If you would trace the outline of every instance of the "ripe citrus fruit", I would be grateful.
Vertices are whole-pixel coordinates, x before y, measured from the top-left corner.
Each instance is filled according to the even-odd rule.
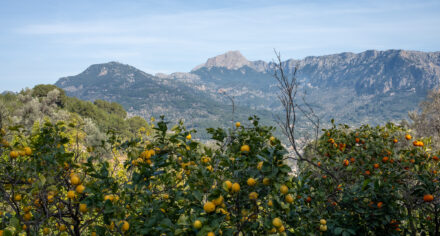
[[[214,203],[209,201],[205,203],[203,209],[204,207],[205,212],[209,213],[214,212],[216,207]]]
[[[73,190],[69,190],[71,191],[68,191],[67,196],[69,199],[73,199],[75,196],[75,192]]]
[[[59,230],[62,232],[66,231],[67,229],[65,225],[63,224],[62,223],[59,227]]]
[[[252,200],[257,200],[258,198],[258,193],[254,192],[251,192],[249,195],[249,199]]]
[[[230,190],[231,189],[233,184],[232,183],[232,182],[228,180],[224,182],[224,187],[225,185],[227,189]]]
[[[16,159],[19,155],[20,154],[16,151],[12,151],[10,152],[10,156],[12,159]]]
[[[280,218],[274,218],[272,222],[273,226],[277,227],[275,228],[280,228],[282,226],[282,222]]]
[[[188,134],[186,137],[186,139],[191,140],[192,137],[191,134]]]
[[[122,220],[122,227],[121,228],[123,232],[128,231],[130,226],[128,222],[124,220],[123,222]]]
[[[202,226],[202,222],[200,220],[196,220],[193,225],[195,227],[193,228],[200,229]]]
[[[280,192],[283,194],[287,194],[289,190],[287,186],[285,185],[281,185],[280,188]]]
[[[262,182],[263,182],[263,184],[267,186],[268,185],[270,184],[270,179],[266,177],[265,177]]]
[[[212,202],[217,206],[221,205],[222,204],[224,199],[223,196],[219,196],[219,197],[213,200]]]
[[[27,147],[26,148],[25,146],[24,151],[27,156],[29,156],[33,153],[32,152],[31,148]]]
[[[76,190],[77,193],[82,194],[84,192],[85,188],[85,186],[81,184],[77,186],[75,190]]]
[[[253,186],[257,183],[255,179],[253,178],[249,178],[247,181],[247,183],[249,186]]]
[[[240,190],[240,185],[238,183],[234,183],[232,186],[232,191],[235,192],[239,192]]]
[[[87,205],[82,203],[79,205],[79,208],[80,212],[84,213],[87,212]]]
[[[405,137],[406,140],[411,140],[411,138],[412,138],[410,134],[406,134]]]
[[[285,200],[287,203],[293,203],[294,199],[292,195],[291,194],[287,194],[289,195],[286,195]]]
[[[17,201],[21,201],[22,199],[22,198],[21,194],[17,194],[14,196],[14,200]]]
[[[23,218],[25,221],[29,221],[32,217],[32,216],[29,212],[23,215]]]
[[[242,152],[249,152],[250,150],[250,149],[249,145],[243,145],[243,147],[242,145],[240,149],[241,151]]]
[[[268,206],[272,207],[273,205],[273,204],[272,200],[269,200],[268,202]]]
[[[320,227],[320,231],[323,232],[327,231],[327,225],[325,225],[321,224]]]
[[[237,128],[241,126],[241,123],[240,122],[236,122],[235,125]]]
[[[430,194],[426,194],[425,196],[424,194],[423,200],[426,202],[430,202],[434,200],[434,196]]]
[[[320,222],[320,224],[325,225],[327,224],[325,223],[327,223],[325,219],[321,219]]]
[[[282,226],[278,228],[278,231],[279,233],[283,233],[285,230],[285,228],[282,224]]]
[[[72,185],[76,185],[80,184],[80,179],[76,174],[72,174],[70,180],[70,181]]]

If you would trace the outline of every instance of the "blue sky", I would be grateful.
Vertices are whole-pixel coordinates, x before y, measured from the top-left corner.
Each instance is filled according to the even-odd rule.
[[[401,49],[427,51],[440,51],[440,0],[420,1],[387,1],[383,0],[361,1],[324,0],[312,1],[252,0],[198,1],[173,1],[169,0],[153,1],[130,0],[124,1],[95,1],[85,0],[65,1],[51,0],[32,1],[21,0],[17,1],[0,1],[0,91],[7,90],[16,91],[42,83],[54,83],[60,77],[78,74],[92,64],[116,61],[132,65],[148,73],[187,72],[210,57],[232,50],[239,50],[250,60],[262,60],[271,61],[274,57],[273,48],[279,49],[284,59],[323,55],[342,52],[359,52],[371,49]]]

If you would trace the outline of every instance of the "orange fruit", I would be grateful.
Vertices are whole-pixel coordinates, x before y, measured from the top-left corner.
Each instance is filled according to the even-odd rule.
[[[412,138],[410,134],[406,134],[405,137],[406,140],[411,140]]]
[[[87,205],[82,203],[79,205],[79,208],[80,212],[84,213],[87,212]]]
[[[278,218],[274,218],[272,222],[273,226],[276,226],[274,227],[279,228],[283,225],[281,219],[277,217]]]
[[[281,185],[280,188],[280,192],[283,194],[287,194],[289,190],[287,186],[285,185]]]
[[[242,145],[240,149],[241,151],[242,152],[249,152],[250,150],[250,149],[249,145],[243,145],[243,147]]]
[[[389,158],[389,157],[386,156],[382,158],[382,162],[384,163],[388,162]]]
[[[82,194],[84,192],[85,188],[85,186],[81,184],[77,186],[75,190],[76,190],[77,193]]]
[[[251,192],[249,195],[249,199],[252,200],[257,200],[258,198],[258,193],[254,192]]]
[[[383,202],[378,202],[377,205],[378,208],[382,208],[383,204]]]
[[[239,192],[240,190],[240,185],[238,183],[234,183],[233,185],[232,183],[232,192]]]
[[[16,159],[19,155],[20,154],[16,151],[12,151],[10,152],[10,156],[12,159]]]
[[[426,202],[430,202],[434,200],[434,196],[430,194],[426,194],[425,196],[424,194],[423,200]]]
[[[256,185],[257,182],[256,181],[254,178],[250,178],[247,180],[247,184],[250,186],[252,186]]]
[[[204,207],[205,212],[209,213],[214,212],[216,207],[214,203],[209,201],[205,203],[203,209]]]

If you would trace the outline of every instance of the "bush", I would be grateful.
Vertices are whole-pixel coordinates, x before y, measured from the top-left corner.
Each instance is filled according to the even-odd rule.
[[[375,127],[363,126],[355,130],[342,125],[323,130],[323,135],[303,151],[311,163],[301,163],[296,175],[286,163],[288,152],[272,134],[273,128],[260,125],[257,117],[251,117],[249,125],[238,124],[234,129],[208,129],[216,145],[206,146],[192,139],[193,130],[187,130],[181,123],[170,129],[163,118],[154,126],[154,133],[139,132],[134,139],[125,141],[116,135],[109,135],[109,140],[103,143],[101,148],[83,146],[80,141],[81,128],[77,124],[51,123],[47,122],[28,135],[17,126],[1,132],[0,166],[1,228],[5,234],[25,232],[29,234],[42,234],[46,232],[74,235],[154,235],[265,235],[275,234],[304,235],[310,234],[335,235],[396,235],[423,232],[433,235],[438,232],[440,221],[438,210],[438,154],[429,148],[430,140],[410,137],[410,133],[402,127],[391,124]],[[113,153],[114,159],[104,159],[101,150]]]

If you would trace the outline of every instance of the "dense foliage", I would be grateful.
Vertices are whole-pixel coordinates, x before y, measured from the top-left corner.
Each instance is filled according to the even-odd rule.
[[[418,233],[438,236],[440,232],[439,185],[439,153],[431,144],[431,139],[418,136],[416,132],[392,123],[375,127],[366,125],[356,128],[334,124],[303,150],[307,161],[301,162],[293,169],[286,162],[293,156],[273,134],[274,128],[260,125],[258,117],[250,117],[248,121],[237,122],[232,129],[211,128],[206,131],[212,136],[208,145],[193,139],[195,130],[188,130],[181,122],[174,126],[163,118],[153,124],[138,117],[127,118],[124,110],[118,104],[101,101],[87,102],[65,97],[61,91],[41,86],[34,90],[24,91],[17,95],[9,94],[1,96],[2,115],[0,137],[0,235],[210,235],[414,235]]]
[[[258,118],[252,117],[249,125],[237,124],[234,129],[208,129],[217,145],[208,147],[192,139],[191,133],[181,124],[170,129],[164,120],[159,121],[150,135],[140,131],[134,139],[124,141],[112,134],[104,147],[98,148],[94,146],[84,147],[77,142],[81,128],[77,123],[47,122],[36,127],[29,133],[16,126],[2,131],[0,170],[1,211],[2,217],[0,226],[7,234],[21,232],[46,234],[95,235],[117,234],[130,235],[192,235],[277,234],[301,235],[322,233],[330,235],[399,235],[403,233],[425,232],[434,235],[439,229],[440,221],[438,205],[438,154],[429,149],[429,139],[415,139],[402,127],[391,124],[381,127],[364,126],[353,130],[345,126],[335,126],[325,131],[316,144],[317,149],[306,149],[307,155],[312,155],[316,165],[303,164],[295,176],[285,161],[287,152],[278,140],[271,135],[272,128],[260,126]],[[107,148],[113,153],[114,159],[104,159],[101,150]]]

